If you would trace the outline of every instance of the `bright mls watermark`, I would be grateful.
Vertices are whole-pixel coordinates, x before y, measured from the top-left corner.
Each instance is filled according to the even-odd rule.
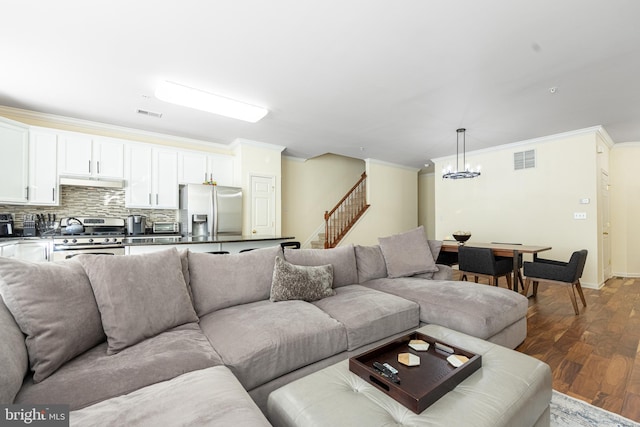
[[[0,427],[24,426],[43,427],[69,427],[69,405],[0,405]]]

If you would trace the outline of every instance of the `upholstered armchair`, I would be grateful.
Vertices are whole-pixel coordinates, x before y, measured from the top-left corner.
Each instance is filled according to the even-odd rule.
[[[481,248],[464,246],[460,246],[458,250],[458,261],[459,269],[462,274],[462,280],[467,280],[467,274],[473,275],[476,283],[478,282],[478,277],[482,276],[490,278],[491,282],[494,286],[498,286],[498,278],[502,276],[506,277],[508,287],[512,290],[512,284],[511,275],[513,266],[511,258],[503,259],[496,259],[491,248]]]
[[[575,292],[577,291],[583,305],[585,308],[587,306],[580,282],[581,277],[585,266],[588,251],[585,249],[574,252],[568,262],[559,261],[539,258],[532,262],[525,262],[524,267],[525,283],[524,294],[528,295],[529,286],[533,281],[533,296],[537,296],[538,283],[542,281],[555,284],[568,285],[568,290],[574,309],[576,315],[579,314]]]

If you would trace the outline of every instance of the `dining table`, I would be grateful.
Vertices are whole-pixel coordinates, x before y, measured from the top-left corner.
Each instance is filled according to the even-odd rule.
[[[494,256],[513,257],[513,290],[518,292],[518,275],[520,267],[519,262],[519,256],[522,254],[532,254],[535,261],[539,252],[551,250],[552,246],[545,246],[505,243],[486,243],[470,242],[460,243],[454,240],[444,240],[440,251],[457,253],[460,246],[484,248],[491,248]]]

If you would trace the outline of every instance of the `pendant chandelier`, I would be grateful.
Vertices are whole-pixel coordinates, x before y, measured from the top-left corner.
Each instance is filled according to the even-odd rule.
[[[456,167],[454,171],[451,165],[444,169],[443,170],[443,179],[453,179],[474,178],[480,176],[480,165],[473,171],[466,162],[466,145],[465,136],[466,128],[460,128],[456,130],[457,134],[456,159]],[[460,153],[460,140],[462,136],[462,164],[465,170],[460,170],[460,165],[459,161]]]

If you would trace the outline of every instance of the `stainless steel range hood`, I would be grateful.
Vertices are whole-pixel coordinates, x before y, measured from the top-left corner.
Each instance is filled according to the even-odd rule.
[[[91,187],[109,188],[120,189],[124,188],[124,181],[115,179],[96,179],[92,178],[72,177],[60,177],[60,185]]]

